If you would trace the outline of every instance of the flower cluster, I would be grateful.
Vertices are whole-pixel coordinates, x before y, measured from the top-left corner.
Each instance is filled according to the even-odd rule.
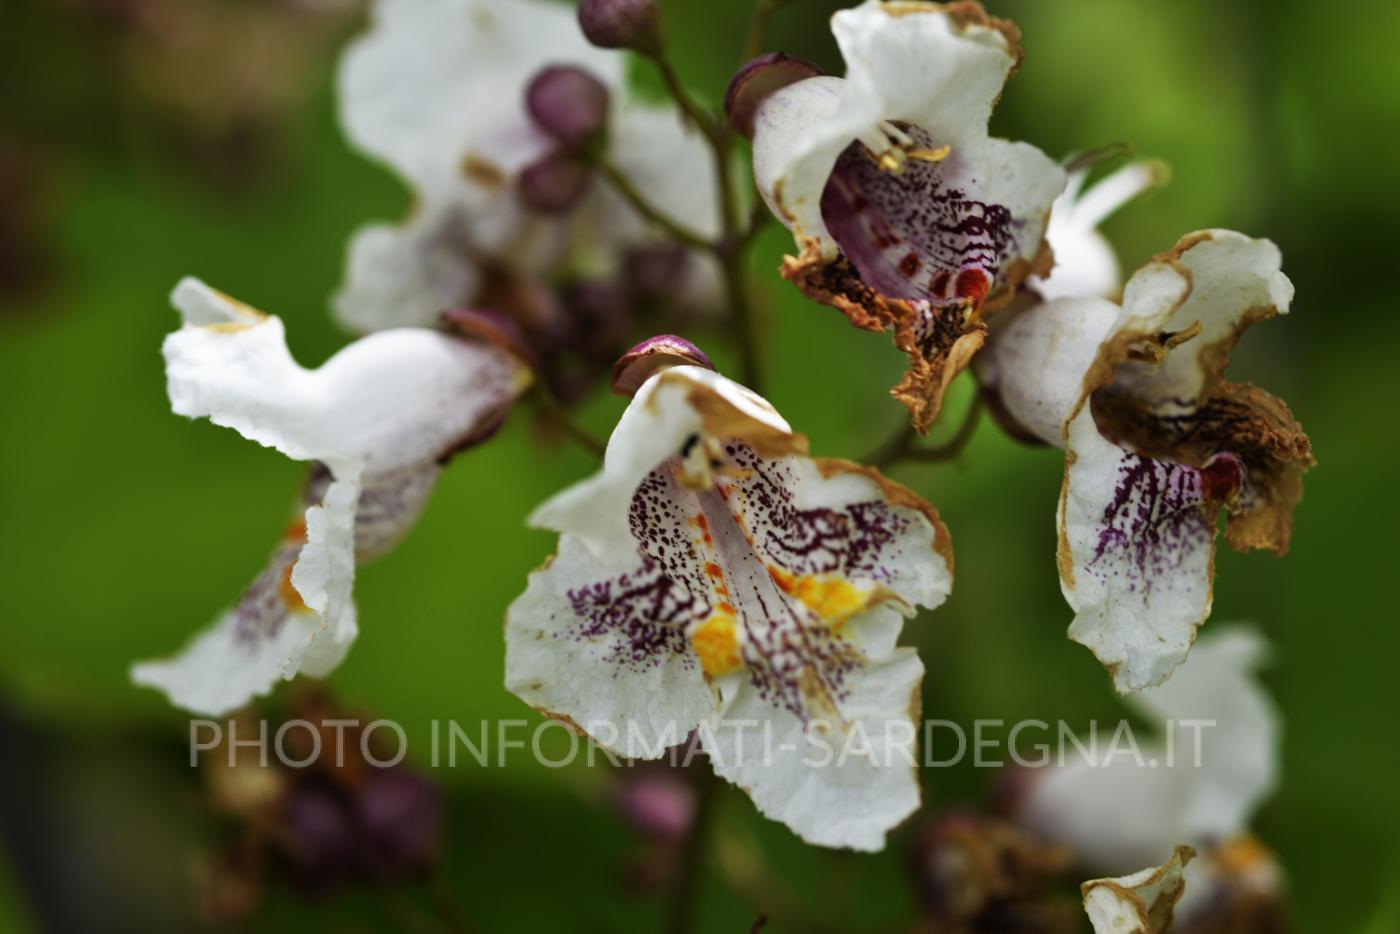
[[[344,657],[358,627],[351,591],[357,566],[389,550],[412,527],[451,456],[486,440],[531,386],[542,416],[567,425],[569,405],[600,383],[627,399],[596,474],[543,502],[528,522],[558,534],[557,549],[506,611],[505,687],[534,708],[630,758],[655,758],[693,734],[718,775],[746,791],[761,812],[816,845],[876,851],[921,800],[914,755],[924,669],[914,649],[898,645],[904,621],[947,600],[954,580],[951,540],[933,505],[873,467],[809,453],[808,442],[755,390],[763,359],[744,261],[763,213],[749,223],[733,171],[735,136],[749,137],[757,193],[796,241],[780,276],[863,331],[890,332],[909,369],[891,394],[909,410],[907,449],[934,423],[953,378],[967,370],[996,420],[1014,438],[1063,450],[1056,569],[1074,618],[1068,630],[1154,718],[1209,717],[1224,721],[1204,769],[1053,768],[1028,775],[1003,818],[951,817],[930,833],[925,851],[998,866],[952,883],[944,859],[924,881],[932,914],[966,924],[1014,909],[1064,919],[1042,896],[1048,878],[1078,864],[1116,874],[1084,884],[1085,905],[1097,929],[1155,931],[1192,912],[1278,875],[1245,824],[1275,779],[1275,717],[1249,675],[1263,649],[1257,636],[1235,632],[1193,643],[1210,610],[1218,518],[1231,547],[1286,552],[1311,446],[1284,403],[1259,388],[1223,378],[1230,351],[1249,326],[1288,312],[1293,292],[1274,244],[1223,229],[1189,233],[1121,284],[1118,264],[1097,223],[1165,177],[1159,164],[1135,161],[1089,184],[1103,150],[1057,162],[1031,144],[991,137],[987,123],[1023,53],[1018,28],[969,2],[868,1],[831,19],[846,75],[771,52],[738,69],[718,115],[697,104],[669,66],[657,8],[644,0],[584,0],[578,16],[543,0],[377,0],[370,27],[346,52],[339,75],[341,118],[352,144],[399,174],[414,195],[403,222],[369,224],[353,236],[334,312],[360,337],[314,371],[289,355],[281,324],[193,280],[181,281],[172,298],[184,322],[164,345],[171,405],[312,465],[298,514],[250,588],[218,622],[173,659],[136,665],[132,676],[192,712],[224,714],[299,673],[323,677]],[[736,340],[746,386],[723,375],[680,330],[700,311]],[[659,69],[672,102],[638,101],[624,80],[629,52]],[[948,902],[950,886],[979,897]]]

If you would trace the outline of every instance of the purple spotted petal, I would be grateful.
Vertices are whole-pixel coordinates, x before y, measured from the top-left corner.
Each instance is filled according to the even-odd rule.
[[[851,144],[840,156],[822,195],[822,216],[831,236],[860,274],[863,281],[887,297],[930,301],[936,306],[963,303],[979,306],[991,291],[1016,251],[1016,223],[1006,207],[978,200],[966,194],[976,167],[964,165],[956,150],[938,162],[909,158],[898,174],[879,167],[860,142]],[[901,127],[919,147],[935,150],[940,144],[918,127]]]

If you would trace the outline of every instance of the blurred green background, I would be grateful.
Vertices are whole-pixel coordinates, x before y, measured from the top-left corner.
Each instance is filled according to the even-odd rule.
[[[261,565],[297,491],[302,468],[225,430],[169,414],[159,344],[177,320],[164,296],[187,273],[285,318],[294,351],[307,364],[324,359],[345,340],[326,313],[349,232],[364,220],[401,215],[407,196],[396,180],[348,150],[335,125],[331,81],[335,50],[361,23],[355,6],[265,1],[16,0],[0,30],[0,519],[0,809],[8,855],[0,854],[0,929],[179,930],[195,925],[190,868],[213,834],[185,758],[185,718],[125,679],[130,660],[171,651],[238,594]],[[1054,156],[1119,140],[1172,164],[1171,185],[1124,210],[1106,226],[1128,271],[1190,230],[1222,225],[1276,240],[1298,292],[1291,315],[1248,334],[1230,371],[1287,399],[1311,435],[1317,454],[1288,558],[1220,552],[1213,621],[1254,620],[1277,648],[1267,680],[1286,719],[1282,785],[1255,825],[1288,867],[1301,931],[1400,931],[1400,795],[1396,794],[1394,547],[1385,536],[1398,526],[1393,484],[1400,324],[1393,310],[1400,180],[1400,6],[1264,0],[1002,0],[989,7],[1022,25],[1027,56],[993,120],[998,134],[1033,141]],[[587,454],[543,441],[517,416],[499,439],[455,461],[412,537],[356,580],[363,634],[330,685],[349,705],[402,721],[422,753],[431,719],[537,718],[502,689],[501,615],[553,542],[521,525],[533,504],[592,469]],[[926,717],[1116,719],[1122,712],[1094,659],[1062,636],[1069,619],[1052,566],[1059,455],[1015,446],[985,422],[959,463],[895,470],[941,509],[957,545],[958,586],[948,605],[905,628],[927,665]],[[655,929],[661,901],[619,881],[636,842],[596,801],[600,770],[549,771],[519,756],[510,768],[433,772],[449,788],[452,819],[445,876],[482,930]],[[832,311],[803,303],[771,273],[790,240],[770,229],[755,257],[770,318],[768,395],[820,453],[858,456],[896,427],[902,412],[885,395],[901,366],[887,340],[853,331]],[[903,857],[916,824],[952,803],[981,801],[989,775],[968,769],[925,770],[926,808],[876,857],[807,849],[731,791],[719,816],[788,890],[838,927],[868,930],[912,915]],[[663,3],[680,70],[699,96],[716,102],[738,57],[750,0]],[[368,891],[310,904],[274,889],[259,929],[390,930],[395,923]],[[768,44],[841,68],[826,28],[830,0],[796,0],[775,16]],[[704,888],[703,930],[748,930],[757,909],[716,875]],[[623,404],[600,394],[583,418],[605,432]]]

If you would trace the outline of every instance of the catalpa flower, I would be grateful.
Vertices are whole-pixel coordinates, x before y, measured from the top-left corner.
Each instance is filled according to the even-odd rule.
[[[1236,930],[1223,920],[1277,916],[1285,899],[1283,874],[1270,852],[1249,831],[1250,819],[1278,783],[1280,726],[1277,712],[1255,674],[1268,655],[1266,642],[1253,630],[1236,628],[1203,636],[1187,661],[1168,683],[1130,696],[1134,707],[1158,732],[1157,740],[1124,748],[1103,734],[1086,739],[1096,758],[1071,760],[1029,773],[1013,812],[1017,821],[1044,839],[1068,847],[1085,867],[1115,875],[1160,858],[1159,854],[1182,842],[1193,847],[1200,857],[1185,870],[1187,888],[1178,910],[1178,930]]]
[[[1115,876],[1158,860],[1176,844],[1186,843],[1205,853],[1217,844],[1246,834],[1251,817],[1277,784],[1280,726],[1275,708],[1255,675],[1268,650],[1264,640],[1250,629],[1236,628],[1206,635],[1177,674],[1165,684],[1129,696],[1133,707],[1159,732],[1155,741],[1120,747],[1100,731],[1094,756],[1068,759],[1064,764],[1031,771],[1015,809],[1016,820],[1043,837],[1071,848],[1083,865]]]
[[[925,431],[937,414],[946,387],[986,339],[985,314],[1004,303],[1029,274],[1050,269],[1044,238],[1050,207],[1065,185],[1065,171],[1033,146],[988,137],[988,121],[995,103],[1022,54],[1015,25],[988,17],[978,4],[870,1],[832,16],[832,30],[848,67],[845,79],[805,72],[790,59],[768,57],[750,65],[732,81],[727,106],[733,122],[753,137],[755,178],[765,201],[794,235],[802,255],[786,259],[782,273],[810,297],[838,308],[857,328],[894,331],[895,344],[909,357],[909,371],[892,393],[909,408],[916,427]]]
[[[622,359],[614,384],[635,395],[609,441],[602,471],[541,505],[530,522],[560,533],[558,550],[507,612],[506,687],[537,709],[586,732],[602,745],[630,757],[654,758],[696,728],[718,774],[745,789],[761,811],[817,845],[880,849],[887,831],[918,807],[919,792],[912,750],[922,666],[913,649],[895,647],[904,616],[941,604],[951,590],[952,559],[948,534],[931,505],[874,471],[847,461],[808,457],[806,443],[767,401],[709,369],[704,354],[677,338],[655,338]]]
[[[609,160],[651,202],[705,236],[720,229],[708,150],[699,134],[686,128],[675,108],[637,104],[624,98],[624,55],[587,44],[569,6],[538,0],[377,0],[370,30],[346,51],[339,74],[341,122],[354,145],[400,174],[413,190],[414,208],[403,224],[374,223],[357,232],[349,250],[345,281],[334,303],[340,319],[356,331],[432,323],[445,307],[488,307],[526,320],[536,311],[522,291],[555,284],[561,277],[608,277],[617,274],[629,251],[656,246],[659,237],[614,191],[594,181],[582,151],[601,144]],[[714,279],[695,257],[671,287],[679,297],[707,292]]]
[[[998,334],[978,369],[998,414],[1013,433],[1064,448],[1067,466],[1060,500],[1058,565],[1063,592],[1076,614],[1068,634],[1095,652],[1123,693],[1162,683],[1182,662],[1211,606],[1216,518],[1223,507],[1229,515],[1225,538],[1233,548],[1287,552],[1303,472],[1313,463],[1308,439],[1283,402],[1252,385],[1229,383],[1222,378],[1230,349],[1249,326],[1287,311],[1293,291],[1274,244],[1223,230],[1192,233],[1136,273],[1125,287],[1122,307],[1093,297],[1060,299],[1026,310]]]
[[[267,566],[229,611],[172,659],[140,663],[131,670],[135,682],[163,690],[178,707],[216,717],[268,692],[280,678],[326,675],[339,664],[358,632],[351,592],[356,565],[390,551],[416,521],[448,456],[488,434],[529,381],[528,373],[506,350],[429,329],[393,329],[355,341],[314,371],[299,366],[287,350],[283,324],[192,279],[184,279],[171,296],[185,324],[164,343],[169,397],[176,414],[204,417],[297,460],[314,464],[302,498],[304,510],[283,533]]]

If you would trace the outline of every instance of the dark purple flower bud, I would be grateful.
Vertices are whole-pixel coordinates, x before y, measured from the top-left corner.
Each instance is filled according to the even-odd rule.
[[[371,771],[356,796],[356,818],[367,851],[365,857],[373,874],[382,877],[396,877],[423,872],[435,865],[441,851],[444,819],[444,804],[440,790],[427,779],[404,768]]]
[[[766,53],[743,65],[731,79],[725,95],[724,109],[731,126],[742,135],[751,139],[754,132],[754,118],[761,103],[774,92],[799,81],[822,74],[820,68],[810,62],[780,53]]]
[[[564,288],[561,298],[571,317],[579,348],[589,354],[603,355],[603,362],[611,359],[624,344],[630,317],[627,297],[621,288],[609,281],[592,279],[576,281]]]
[[[598,47],[612,49],[627,49],[651,56],[660,55],[664,45],[657,0],[580,0],[578,11],[579,24],[588,41]]]
[[[303,890],[315,893],[324,893],[347,881],[354,869],[356,850],[355,834],[348,813],[334,795],[323,787],[295,787],[288,795],[284,805],[280,841],[291,867],[293,880]]]
[[[579,158],[562,151],[555,151],[544,156],[524,169],[518,179],[520,196],[527,206],[536,211],[548,214],[562,214],[576,206],[586,193],[592,180],[593,169]]]
[[[629,770],[612,789],[612,803],[619,816],[629,825],[644,836],[660,841],[675,843],[685,838],[694,817],[696,802],[693,787],[687,782],[685,773],[679,770],[653,769],[643,767]]]
[[[684,277],[689,258],[684,247],[677,244],[660,244],[635,249],[626,254],[624,268],[627,286],[640,298],[654,300],[672,293],[677,287],[679,281]]]
[[[708,356],[695,345],[681,337],[673,335],[659,335],[640,342],[628,351],[614,364],[611,381],[614,393],[627,397],[634,395],[644,382],[662,368],[677,365],[697,365],[713,370],[714,366]]]
[[[602,135],[606,127],[609,107],[609,90],[601,81],[587,71],[576,66],[559,65],[546,67],[533,78],[526,91],[526,106],[531,118],[542,131],[570,150],[580,150]]]
[[[962,810],[950,811],[925,826],[908,854],[911,877],[927,916],[947,928],[957,930],[1020,930],[1054,932],[1078,930],[1078,908],[1067,911],[1055,893],[1073,859],[1066,849],[1038,840],[1011,823]]]
[[[442,313],[442,322],[452,331],[465,337],[483,341],[507,351],[533,369],[536,365],[536,355],[520,327],[508,317],[492,310],[472,309],[451,309]]]

